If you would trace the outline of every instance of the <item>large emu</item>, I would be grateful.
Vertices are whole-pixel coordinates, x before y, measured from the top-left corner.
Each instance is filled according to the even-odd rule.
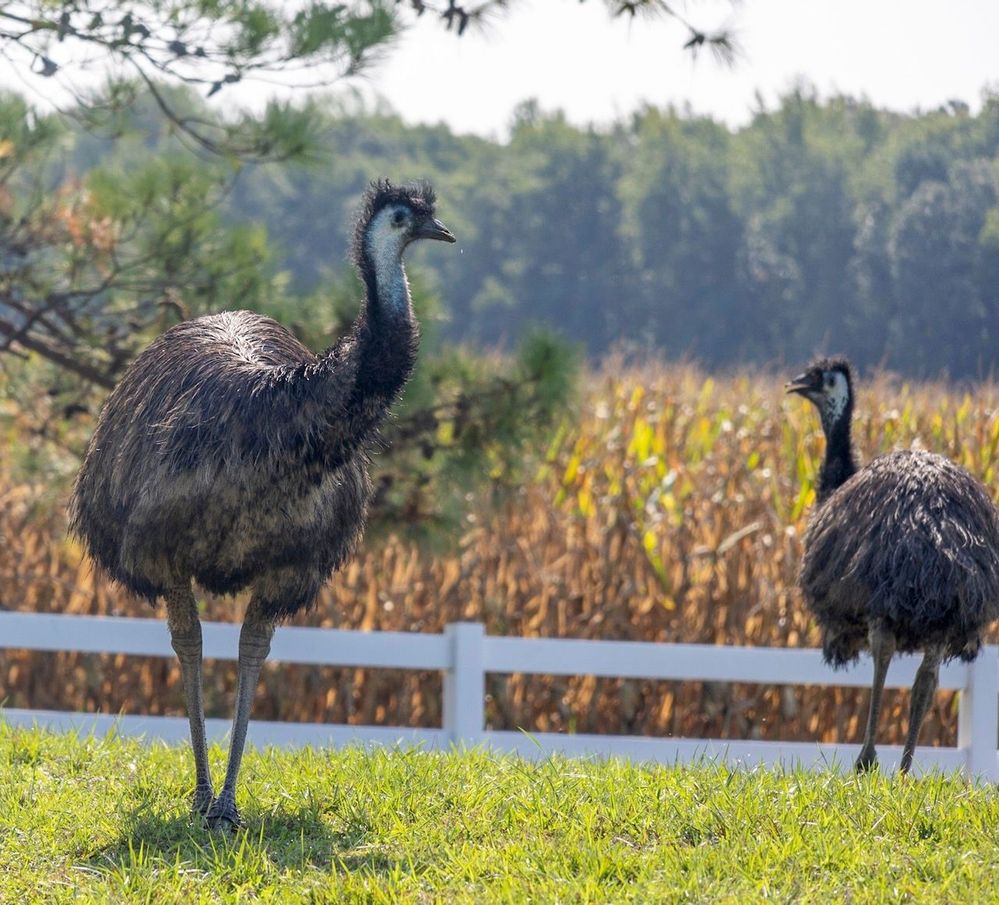
[[[367,450],[414,367],[418,334],[402,260],[403,251],[414,239],[456,240],[434,214],[435,198],[428,184],[397,187],[381,181],[369,186],[355,232],[353,258],[366,285],[366,301],[350,333],[317,357],[276,321],[247,311],[229,312],[181,323],[160,336],[133,363],[107,399],[78,477],[71,505],[72,526],[98,564],[131,591],[151,601],[165,598],[171,639],[182,668],[196,770],[194,805],[212,827],[240,825],[235,789],[253,697],[277,621],[314,603],[320,588],[351,553],[362,531],[370,489]],[[215,594],[252,590],[240,637],[238,682],[228,764],[223,786],[215,798],[207,761],[201,681],[202,635],[191,580]]]
[[[925,652],[912,689],[909,725],[900,770],[909,771],[919,731],[936,688],[940,661],[956,657],[969,662],[978,655],[983,629],[999,615],[999,512],[982,484],[947,458],[920,450],[898,451],[880,456],[858,471],[851,444],[853,390],[850,368],[846,360],[821,360],[787,384],[786,390],[806,397],[818,407],[827,444],[818,487],[818,507],[807,530],[799,584],[820,626],[825,660],[837,668],[854,660],[868,647],[874,660],[874,676],[867,727],[855,769],[865,771],[876,764],[875,737],[887,669],[895,652]]]

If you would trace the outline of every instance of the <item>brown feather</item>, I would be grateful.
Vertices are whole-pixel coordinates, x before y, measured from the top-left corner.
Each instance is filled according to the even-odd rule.
[[[807,531],[800,583],[805,599],[821,627],[826,658],[836,665],[845,665],[865,649],[871,625],[887,631],[896,637],[898,651],[913,651],[939,645],[951,656],[970,660],[978,653],[984,628],[999,616],[999,514],[984,487],[970,474],[946,458],[923,451],[897,451],[875,459],[844,483],[817,509]]]

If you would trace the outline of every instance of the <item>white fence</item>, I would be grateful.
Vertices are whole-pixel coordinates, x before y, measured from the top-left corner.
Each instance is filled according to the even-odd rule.
[[[670,680],[868,687],[872,678],[869,660],[851,671],[835,673],[823,664],[818,650],[607,641],[488,637],[480,623],[459,622],[448,625],[443,635],[282,627],[274,635],[270,660],[286,663],[443,671],[444,725],[438,729],[251,721],[249,735],[255,745],[340,745],[352,742],[416,745],[432,748],[481,745],[534,758],[556,751],[574,755],[622,756],[638,761],[687,762],[700,758],[721,759],[731,763],[850,767],[859,750],[858,745],[542,733],[487,730],[484,716],[485,677],[489,673],[527,673]],[[917,748],[914,769],[957,770],[988,779],[999,779],[999,648],[990,645],[973,664],[951,663],[940,670],[940,688],[960,690],[958,748]],[[174,657],[165,623],[160,620],[0,612],[0,648]],[[187,717],[91,714],[5,709],[0,718],[11,724],[137,735],[174,742],[188,739]],[[203,629],[205,657],[236,659],[239,625],[206,622]],[[909,687],[919,659],[905,656],[892,663],[886,687]],[[902,750],[896,746],[880,746],[879,759],[887,768],[897,764]],[[220,740],[229,730],[229,720],[208,719],[208,737]]]

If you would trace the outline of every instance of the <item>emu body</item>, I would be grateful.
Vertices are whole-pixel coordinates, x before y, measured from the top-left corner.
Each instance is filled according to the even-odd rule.
[[[367,434],[342,429],[352,421],[342,379],[352,343],[342,343],[332,365],[311,353],[277,322],[248,311],[203,317],[171,328],[141,354],[107,401],[79,478],[75,502],[75,526],[104,570],[134,592],[152,601],[187,579],[215,593],[235,593],[253,584],[265,615],[282,617],[311,604],[323,583],[350,554],[363,526],[369,489],[365,446],[373,437],[378,418],[372,413]],[[387,363],[404,377],[413,359],[402,336],[403,348]]]
[[[131,365],[106,401],[79,474],[71,505],[72,526],[98,564],[130,590],[152,602],[164,597],[172,643],[182,666],[196,770],[194,806],[214,826],[239,826],[235,789],[254,692],[278,620],[313,604],[321,587],[350,554],[362,533],[370,490],[367,452],[385,415],[409,377],[415,361],[418,332],[402,262],[403,251],[416,238],[455,239],[434,216],[434,196],[429,186],[396,187],[374,182],[367,193],[355,233],[353,257],[366,286],[366,302],[350,333],[320,356],[312,354],[275,320],[245,311],[208,316],[175,326],[156,340]],[[216,797],[208,768],[201,684],[202,634],[191,582],[219,594],[252,589],[240,639],[236,701],[226,778]]]
[[[947,458],[923,451],[899,451],[878,457],[858,470],[849,437],[853,400],[849,365],[843,360],[823,360],[792,381],[787,389],[805,396],[818,407],[828,444],[819,480],[819,503],[806,532],[799,584],[805,600],[820,626],[825,660],[837,668],[849,663],[869,648],[874,659],[875,675],[863,748],[856,764],[859,771],[876,764],[875,737],[887,668],[894,653],[922,651],[924,656],[913,687],[909,726],[900,768],[904,773],[910,768],[919,730],[935,691],[940,661],[957,657],[970,662],[979,654],[983,630],[999,616],[999,511],[981,482]]]
[[[874,459],[828,497],[815,514],[807,530],[800,585],[822,630],[825,659],[836,667],[847,664],[866,648],[871,625],[892,635],[897,652],[910,653],[932,647],[940,650],[945,658],[974,659],[980,649],[982,632],[999,614],[999,527],[994,504],[980,483],[949,459],[923,451],[897,451]]]

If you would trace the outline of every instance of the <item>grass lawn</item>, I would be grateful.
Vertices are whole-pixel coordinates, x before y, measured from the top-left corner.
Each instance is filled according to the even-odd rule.
[[[209,833],[187,811],[193,772],[188,749],[17,730],[0,725],[0,901],[212,902],[216,901],[333,902],[754,902],[763,900],[820,902],[917,901],[966,903],[999,901],[999,792],[940,775],[922,779],[730,769],[716,766],[648,767],[557,758],[535,764],[482,752],[440,754],[410,751],[248,751],[239,798],[247,828],[232,836]],[[214,775],[221,776],[225,753],[216,747],[211,753]]]

